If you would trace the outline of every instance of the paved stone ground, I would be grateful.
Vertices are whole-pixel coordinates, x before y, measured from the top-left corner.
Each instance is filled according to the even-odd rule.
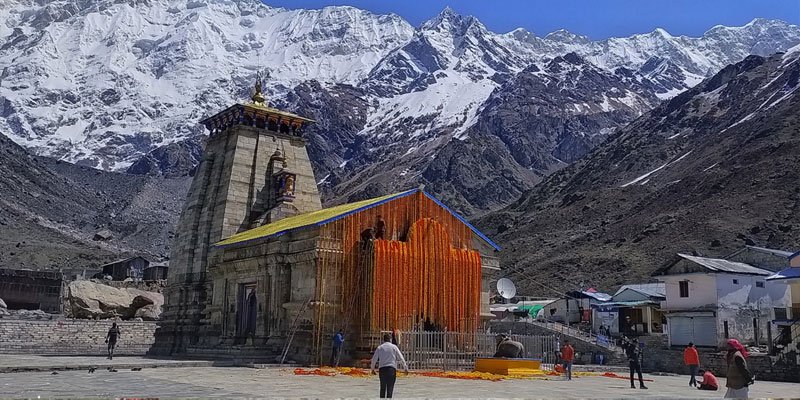
[[[112,366],[129,369],[135,367],[151,368],[156,367],[203,367],[223,364],[218,362],[191,360],[160,359],[146,357],[124,356],[116,356],[113,361],[101,356],[57,356],[0,354],[0,373],[25,371],[80,370],[86,370],[91,366],[102,368]]]
[[[215,397],[303,397],[310,398],[377,397],[378,377],[367,378],[340,376],[331,377],[317,376],[295,376],[290,369],[260,369],[229,367],[187,367],[183,368],[147,368],[137,372],[126,370],[115,372],[100,369],[93,374],[82,371],[63,371],[54,376],[49,372],[25,372],[0,374],[0,397],[30,398],[43,397]],[[646,376],[655,381],[647,383],[649,390],[631,389],[627,380],[593,376],[575,377],[573,381],[553,380],[514,380],[497,382],[435,378],[414,376],[399,378],[394,397],[410,397],[553,398],[722,398],[724,391],[710,392],[700,391],[687,387],[687,376]],[[799,397],[800,385],[789,383],[757,382],[750,392],[751,397],[770,398]],[[724,386],[724,378],[719,383]]]

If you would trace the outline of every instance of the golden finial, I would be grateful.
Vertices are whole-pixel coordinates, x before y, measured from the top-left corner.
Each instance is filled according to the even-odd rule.
[[[253,104],[258,105],[265,105],[265,98],[262,92],[262,85],[261,74],[257,73],[256,81],[255,86],[255,92],[251,98],[253,102]]]

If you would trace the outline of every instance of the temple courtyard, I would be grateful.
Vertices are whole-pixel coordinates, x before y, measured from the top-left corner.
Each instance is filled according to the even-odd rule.
[[[0,360],[1,371],[10,371],[15,365],[28,372],[0,372],[0,398],[101,397],[173,398],[184,397],[253,397],[364,398],[377,397],[378,377],[295,375],[292,368],[264,368],[197,366],[202,364],[154,361],[135,357],[121,357],[113,361],[119,372],[111,372],[103,367],[90,374],[87,370],[68,370],[52,371],[52,369],[77,367],[86,362],[104,366],[107,361],[100,357],[79,357],[3,356]],[[400,377],[396,386],[394,397],[437,398],[642,398],[721,398],[724,391],[710,392],[688,388],[686,376],[661,376],[645,375],[649,390],[631,389],[627,380],[600,376],[575,376],[571,382],[554,376],[549,379],[516,379],[497,381],[456,379],[418,376]],[[798,396],[798,384],[759,381],[751,389],[750,396],[756,398],[790,398]],[[139,371],[130,371],[136,364],[144,367]],[[719,378],[720,384],[724,387],[725,379]]]

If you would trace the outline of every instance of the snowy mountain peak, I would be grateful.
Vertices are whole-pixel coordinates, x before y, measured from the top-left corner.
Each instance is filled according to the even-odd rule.
[[[464,16],[457,13],[448,6],[435,17],[421,24],[420,30],[425,31],[431,31],[446,32],[456,37],[465,35],[470,29],[474,29],[482,31],[486,30],[479,20],[473,16]]]
[[[656,28],[651,34],[660,36],[664,38],[670,39],[674,37],[664,29],[659,27],[660,28]]]
[[[476,17],[461,15],[448,8],[415,29],[397,14],[380,15],[345,5],[312,10],[275,8],[254,0],[0,0],[0,65],[5,66],[0,79],[0,132],[39,153],[106,169],[123,169],[155,149],[188,141],[199,143],[205,131],[193,122],[248,96],[256,72],[269,72],[264,94],[277,106],[298,89],[291,110],[306,113],[320,121],[318,135],[333,135],[323,152],[343,158],[327,162],[326,173],[347,159],[354,165],[369,166],[377,151],[384,155],[433,153],[452,138],[468,139],[471,126],[481,125],[481,113],[492,93],[524,71],[536,85],[554,82],[571,90],[588,86],[597,95],[586,101],[578,95],[565,111],[569,116],[584,113],[641,112],[659,98],[669,99],[730,63],[738,62],[750,54],[770,54],[800,44],[800,27],[775,20],[755,20],[743,28],[714,28],[701,37],[673,37],[662,31],[596,41],[561,29],[541,38],[522,28],[501,34],[487,30]],[[615,93],[602,96],[614,79],[625,80]],[[339,137],[358,137],[363,149]],[[603,129],[625,121],[608,117]],[[588,137],[597,131],[580,132]],[[347,133],[336,130],[346,125]]]
[[[590,42],[590,39],[586,36],[578,35],[564,29],[560,29],[546,35],[544,39],[548,41],[559,42],[565,44],[585,44]]]

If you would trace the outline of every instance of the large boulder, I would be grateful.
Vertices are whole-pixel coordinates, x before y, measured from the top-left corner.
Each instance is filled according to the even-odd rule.
[[[68,290],[69,309],[67,313],[69,317],[93,319],[114,318],[129,319],[138,317],[144,320],[158,320],[164,301],[163,294],[130,288],[116,288],[100,283],[84,280],[70,282]]]
[[[68,287],[69,291],[70,316],[77,318],[90,318],[88,319],[119,317],[125,319],[133,317],[135,313],[136,309],[132,307],[134,296],[126,290],[100,284],[85,280],[71,282]]]
[[[154,292],[151,292],[134,289],[128,289],[134,296],[133,306],[137,308],[134,317],[147,321],[151,321],[158,320],[161,313],[164,302],[163,294]]]

